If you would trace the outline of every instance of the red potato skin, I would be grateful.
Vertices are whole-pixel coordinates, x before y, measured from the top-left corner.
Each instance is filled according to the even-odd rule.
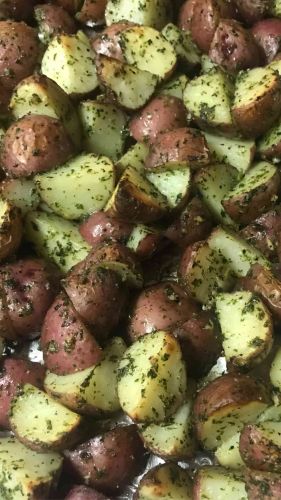
[[[185,126],[187,121],[186,116],[186,110],[182,100],[174,97],[164,95],[156,97],[149,102],[138,114],[134,116],[130,123],[130,135],[138,142],[148,142],[153,143],[159,134],[172,130],[180,128]]]
[[[267,62],[270,63],[275,57],[278,53],[280,48],[281,34],[281,19],[271,18],[269,19],[265,19],[258,22],[252,27],[252,33],[257,43],[263,52]]]
[[[35,16],[42,31],[50,38],[61,33],[73,34],[77,31],[77,27],[75,22],[68,12],[60,6],[56,5],[46,4],[41,4],[36,6],[35,11]]]
[[[59,120],[47,116],[39,115],[28,115],[13,123],[6,132],[0,157],[2,165],[7,174],[12,177],[26,177],[40,172],[44,172],[50,170],[58,165],[65,163],[74,153],[74,147],[63,126]]]
[[[84,24],[89,25],[101,24],[103,22],[107,0],[84,0],[81,10],[77,13],[76,17],[78,21]]]
[[[109,216],[103,211],[99,211],[94,213],[85,221],[80,225],[79,231],[82,236],[90,245],[95,246],[102,243],[110,241],[116,241],[125,244],[132,231],[134,226],[128,222],[118,220]]]
[[[5,116],[6,115],[7,115],[9,111],[8,108],[11,96],[11,90],[7,89],[3,86],[1,82],[0,83],[0,114]]]
[[[204,135],[199,130],[191,128],[180,128],[160,134],[151,147],[150,152],[146,160],[146,169],[155,169],[169,163],[173,163],[177,164],[183,162],[188,162],[189,165],[194,168],[198,168],[210,164],[210,153]]]
[[[6,89],[11,90],[24,78],[33,73],[39,57],[39,43],[37,37],[36,31],[22,22],[17,22],[7,20],[9,21],[0,21],[0,37],[1,41],[0,50],[0,82]]]
[[[270,6],[270,0],[235,0],[235,3],[238,9],[239,14],[241,15],[242,19],[246,24],[251,25],[264,18],[267,14],[269,10]]]
[[[177,23],[179,28],[184,31],[190,31],[191,25],[191,18],[192,20],[195,5],[197,2],[197,0],[186,0],[182,6],[179,12],[178,23]]]
[[[105,28],[102,33],[93,38],[91,42],[93,48],[97,55],[102,55],[106,56],[110,58],[116,59],[122,62],[125,62],[123,55],[122,50],[120,43],[120,34],[128,28],[136,25],[135,24],[127,21],[123,21],[119,23],[115,23],[110,26]]]
[[[257,425],[253,424],[245,425],[240,435],[239,450],[243,460],[248,467],[258,470],[272,472],[281,472],[281,449],[275,444],[264,437],[263,436],[261,431]]]
[[[136,256],[139,260],[144,261],[151,258],[154,254],[161,250],[161,249],[167,245],[167,241],[162,233],[160,232],[154,232],[146,234],[140,242],[138,246],[135,251]]]
[[[137,432],[136,426],[131,425],[124,427],[117,427],[103,435],[99,435],[77,447],[72,451],[65,452],[66,458],[73,470],[83,482],[90,486],[108,494],[116,493],[129,483],[132,478],[143,468],[144,448],[141,440]]]
[[[78,11],[81,6],[83,2],[83,0],[55,0],[54,3],[61,6],[62,7],[68,12],[73,15],[74,14]]]
[[[159,330],[164,330],[171,331],[181,324],[189,319],[199,311],[197,304],[185,294],[184,290],[180,288],[177,284],[169,282],[164,282],[153,286],[141,292],[136,301],[130,316],[130,321],[128,331],[130,337],[132,341],[136,341],[140,337],[148,333]]]
[[[0,427],[4,429],[10,429],[9,418],[9,414],[11,402],[17,391],[18,387],[22,384],[29,383],[39,388],[43,388],[43,384],[45,373],[45,369],[41,364],[18,358],[6,358],[3,363],[0,379]]]
[[[212,61],[216,64],[221,65],[224,69],[230,73],[234,73],[260,65],[263,61],[259,47],[250,31],[247,31],[241,24],[234,20],[221,20],[216,30],[210,47],[209,56]]]
[[[0,12],[3,19],[12,18],[18,21],[29,21],[33,14],[33,9],[37,2],[36,0],[30,0],[27,2],[24,0],[4,0],[0,5]]]
[[[248,497],[248,500],[266,500],[270,500],[277,499],[281,498],[281,479],[279,474],[270,473],[247,469],[245,473],[246,485],[246,489]]]
[[[244,228],[241,232],[242,237],[246,239],[250,243],[263,253],[268,259],[276,261],[278,256],[278,236],[281,231],[281,206],[276,206],[274,209],[261,215],[260,217],[256,219],[249,225]]]
[[[109,498],[105,496],[101,493],[93,489],[86,486],[81,485],[79,486],[74,486],[65,498],[64,500],[110,500]]]
[[[208,237],[213,227],[213,223],[209,211],[199,198],[194,197],[187,205],[181,213],[168,228],[165,232],[165,236],[170,240],[181,248],[185,249],[188,246],[198,241],[200,241]]]
[[[81,318],[75,310],[68,298],[64,294],[60,294],[55,300],[47,313],[43,324],[41,336],[41,345],[43,352],[45,365],[51,371],[59,375],[64,375],[77,372],[98,364],[102,357],[102,352],[94,337],[84,323]]]
[[[30,339],[38,336],[44,317],[54,298],[57,288],[57,278],[52,267],[48,268],[43,260],[35,259],[20,260],[13,264],[6,264],[0,268],[0,287],[5,297],[3,304],[5,312],[8,317],[12,330],[16,338],[21,339]]]

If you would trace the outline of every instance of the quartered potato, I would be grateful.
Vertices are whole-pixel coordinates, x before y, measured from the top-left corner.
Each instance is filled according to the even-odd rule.
[[[232,472],[223,468],[215,467],[204,467],[197,472],[193,488],[193,500],[210,500],[217,499],[240,500],[244,500],[248,498],[247,494],[246,485],[242,474]]]
[[[178,58],[182,63],[186,65],[187,69],[192,69],[200,64],[200,52],[195,44],[189,31],[183,31],[171,22],[163,28],[162,33],[165,38],[170,42],[174,49]]]
[[[24,178],[20,178],[18,179],[7,179],[3,181],[0,185],[0,189],[2,197],[9,203],[15,207],[19,208],[20,213],[24,215],[30,211],[35,210],[38,208],[40,201],[39,195],[38,195],[34,181],[30,179],[28,180]]]
[[[153,27],[157,29],[161,29],[168,22],[172,12],[172,4],[170,0],[146,0],[144,4],[142,0],[131,0],[129,5],[126,0],[108,0],[105,13],[106,24],[109,26],[117,22],[125,20],[133,22],[141,25]]]
[[[219,162],[230,165],[238,170],[241,175],[245,174],[251,165],[254,159],[256,151],[256,146],[254,140],[249,140],[233,138],[223,137],[205,132],[205,136],[207,144],[213,158]]]
[[[215,453],[216,458],[218,461],[219,465],[228,469],[238,470],[244,468],[245,464],[242,458],[239,450],[240,432],[236,433],[228,439],[224,440],[222,444],[218,447]]]
[[[177,465],[172,463],[167,463],[153,468],[142,477],[135,495],[136,500],[156,500],[160,498],[164,500],[174,499],[181,500],[192,500],[191,482],[188,473],[183,469]]]

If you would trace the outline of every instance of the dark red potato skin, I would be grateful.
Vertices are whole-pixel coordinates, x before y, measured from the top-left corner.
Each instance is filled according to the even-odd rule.
[[[235,0],[235,3],[242,18],[242,19],[246,24],[251,25],[267,16],[270,6],[271,0]]]
[[[0,427],[4,429],[10,429],[9,420],[9,411],[11,402],[20,384],[28,383],[42,389],[45,373],[45,368],[40,364],[31,362],[27,360],[16,358],[6,358],[3,363],[2,370],[0,376]]]
[[[83,4],[83,0],[55,0],[54,3],[61,6],[62,7],[72,15],[76,13],[82,5]]]
[[[28,2],[25,0],[4,0],[0,5],[0,12],[3,19],[8,18],[13,18],[18,21],[26,21],[30,20],[33,14],[33,9],[37,2],[36,0],[29,0]]]
[[[100,0],[96,1],[90,0],[84,0],[81,10],[77,14],[76,16],[80,23],[91,25],[100,24],[103,22],[107,0]]]
[[[52,37],[61,33],[73,34],[77,31],[77,27],[74,20],[67,11],[60,6],[56,5],[46,4],[41,4],[36,6],[35,11],[35,16],[38,22],[41,31],[43,31],[47,38],[51,39]]]
[[[268,259],[276,261],[278,257],[278,236],[281,231],[281,206],[278,205],[272,210],[263,214],[242,230],[241,233],[242,237],[246,239],[264,254]]]
[[[103,55],[117,60],[124,61],[122,50],[120,43],[120,34],[125,30],[130,27],[136,24],[126,21],[121,22],[112,24],[104,29],[101,34],[92,39],[92,47],[98,55]]]
[[[86,486],[80,485],[82,486],[74,486],[65,498],[65,500],[110,500],[109,498],[105,496],[101,493],[93,489]]]
[[[41,345],[43,352],[45,365],[51,371],[59,375],[65,375],[86,369],[99,363],[102,356],[102,352],[94,337],[75,310],[67,296],[61,293],[56,299],[48,311],[43,324],[41,336]]]
[[[118,220],[118,219],[108,216],[105,212],[102,211],[94,213],[85,221],[81,224],[79,229],[80,233],[83,237],[90,245],[94,246],[107,241],[113,240],[117,241],[121,243],[126,243],[128,238],[131,233],[134,226],[128,222]]]
[[[108,432],[102,435],[99,435],[82,444],[72,451],[65,452],[66,458],[77,477],[91,487],[96,488],[101,492],[109,494],[116,493],[124,487],[142,469],[143,465],[144,450],[142,442],[137,432],[136,426],[132,425],[123,427],[119,426]]]
[[[258,22],[252,27],[252,33],[257,43],[261,49],[268,63],[272,61],[276,56],[280,50],[281,34],[281,19],[271,18],[269,19],[265,19]]]
[[[239,449],[242,459],[247,466],[256,470],[281,473],[281,448],[268,439],[264,437],[257,424],[249,424],[244,426],[240,436]]]
[[[246,489],[248,497],[248,500],[260,500],[262,497],[262,500],[272,500],[281,498],[281,481],[280,474],[274,474],[274,473],[258,471],[250,469],[247,469],[245,474],[246,482]]]
[[[183,30],[184,31],[190,31],[191,25],[191,18],[192,20],[195,5],[197,2],[197,0],[186,0],[182,6],[179,13],[178,24],[179,28]]]

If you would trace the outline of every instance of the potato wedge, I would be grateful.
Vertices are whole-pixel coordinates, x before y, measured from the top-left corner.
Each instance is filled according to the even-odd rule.
[[[36,211],[28,212],[25,222],[25,236],[28,241],[33,244],[36,250],[37,254],[55,263],[63,272],[67,272],[73,266],[84,259],[91,250],[91,246],[87,244],[80,234],[77,226],[69,221],[67,221],[53,214]]]
[[[248,467],[258,470],[281,473],[281,467],[280,463],[281,459],[281,421],[270,421],[265,421],[261,423],[245,425],[240,436],[239,450],[243,460]]]
[[[250,292],[243,291],[238,292],[219,294],[216,298],[216,310],[220,325],[223,340],[222,343],[226,359],[230,365],[238,368],[243,367],[249,368],[254,365],[260,363],[269,353],[273,344],[273,325],[271,316],[267,308],[260,299]],[[228,320],[231,316],[231,322]]]
[[[18,248],[21,242],[23,229],[21,217],[19,209],[17,207],[13,206],[7,201],[0,196],[0,261],[3,260],[14,253]]]
[[[146,26],[150,26],[161,30],[169,20],[172,10],[172,4],[170,0],[146,0],[145,4],[140,0],[131,0],[129,5],[126,0],[108,0],[105,14],[106,24],[109,26],[120,21],[125,20]]]
[[[137,224],[133,229],[126,243],[126,246],[135,253],[137,257],[141,260],[146,260],[153,256],[156,252],[163,248],[166,244],[164,235],[161,230],[154,227],[141,224]]]
[[[242,459],[239,449],[240,431],[228,439],[223,442],[217,449],[215,453],[215,456],[220,466],[230,469],[234,469],[234,470],[243,468],[245,465]]]
[[[268,67],[256,68],[240,73],[236,80],[235,89],[234,100],[232,108],[232,112],[233,118],[238,128],[245,138],[254,138],[262,135],[274,124],[275,120],[279,117],[281,109],[281,80],[277,72]]]
[[[18,441],[15,437],[0,437],[0,470],[1,492],[2,498],[13,498],[13,500],[26,500],[41,497],[48,497],[52,492],[52,488],[55,487],[61,471],[63,461],[63,457],[54,452],[48,453],[38,453],[29,449]]]
[[[193,500],[212,500],[216,499],[225,500],[225,499],[232,500],[243,500],[248,499],[245,482],[241,476],[225,469],[217,467],[204,467],[197,472],[193,488]]]
[[[169,23],[163,28],[162,33],[163,35],[171,44],[173,46],[179,60],[186,65],[187,69],[192,69],[200,64],[201,61],[200,52],[198,48],[192,39],[191,35],[189,31],[183,31],[176,26],[174,23]]]
[[[6,200],[12,205],[20,210],[21,214],[24,215],[28,212],[32,210],[36,210],[40,202],[39,196],[36,190],[36,187],[33,180],[21,179],[8,179],[3,181],[0,185],[0,190],[2,197]]]
[[[146,173],[146,177],[155,188],[167,199],[170,210],[179,209],[185,205],[189,196],[191,188],[191,170],[187,163],[186,167],[180,164],[178,168],[175,166],[169,169],[163,169],[163,171],[151,171]]]
[[[149,146],[146,144],[137,142],[135,145],[128,149],[128,150],[118,161],[115,165],[116,167],[118,178],[122,175],[128,167],[132,167],[141,174],[143,174],[145,166],[145,162],[149,152]]]
[[[45,393],[29,384],[25,384],[22,389],[13,399],[11,404],[10,419],[10,424],[13,431],[19,440],[29,448],[35,451],[43,452],[44,451],[61,450],[68,446],[75,443],[82,420],[79,415],[67,409]]]
[[[121,358],[126,350],[126,346],[123,339],[115,336],[104,349],[102,361],[97,365],[76,373],[68,375],[57,375],[49,371],[46,375],[44,386],[47,393],[52,397],[68,408],[79,413],[89,415],[95,415],[113,413],[120,409],[120,405],[117,393],[117,369]]]
[[[99,156],[93,153],[88,153],[79,156],[50,172],[34,176],[36,187],[41,198],[52,210],[56,214],[70,220],[82,219],[81,218],[99,210],[103,209],[113,192],[115,183],[115,174],[114,167],[110,159],[104,156]]]
[[[256,147],[254,140],[248,140],[223,137],[206,132],[205,135],[206,140],[211,153],[214,159],[220,162],[231,165],[232,167],[236,168],[239,173],[240,174],[244,175],[251,165],[255,155]]]
[[[278,164],[281,160],[281,138],[280,140],[281,132],[281,121],[276,122],[272,127],[262,136],[257,145],[257,152],[261,158],[267,160],[271,161]]]
[[[138,488],[135,494],[135,500],[157,500],[160,498],[164,500],[174,499],[179,500],[192,500],[191,483],[187,471],[175,464],[171,463],[166,463],[153,468],[144,475],[139,483]]]
[[[183,93],[185,88],[188,81],[188,77],[184,74],[178,74],[168,81],[163,83],[159,90],[159,94],[162,95],[167,95],[173,97],[175,97],[182,100],[183,98]]]
[[[267,162],[260,162],[248,171],[238,184],[224,196],[222,203],[225,210],[232,219],[243,224],[248,224],[253,221],[256,217],[264,213],[275,203],[278,198],[281,182],[279,171],[275,166]]]
[[[98,74],[100,81],[113,95],[119,105],[130,110],[136,110],[145,105],[155,91],[158,81],[158,77],[150,72],[138,69],[138,68],[104,56],[99,56]]]
[[[68,94],[73,95],[77,95],[86,94],[94,90],[98,85],[95,62],[94,61],[94,53],[88,38],[82,31],[78,31],[75,35],[59,35],[51,40],[43,56],[41,70],[44,75],[53,80]],[[79,73],[79,78],[76,77]]]
[[[238,431],[242,429],[244,424],[250,422],[254,422],[259,415],[263,412],[268,405],[269,400],[265,388],[255,379],[249,376],[236,373],[230,373],[219,377],[207,384],[204,388],[200,390],[195,400],[193,409],[195,430],[196,435],[201,444],[208,450],[214,450],[223,443],[235,435]]]
[[[135,422],[150,422],[157,423],[162,421],[171,416],[184,401],[187,386],[185,366],[182,357],[180,347],[177,341],[171,334],[162,331],[158,331],[139,338],[133,345],[126,350],[119,366],[118,375],[118,394],[121,407]]]

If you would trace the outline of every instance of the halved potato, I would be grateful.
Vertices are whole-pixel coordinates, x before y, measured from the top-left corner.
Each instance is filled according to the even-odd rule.
[[[21,215],[19,210],[17,207],[13,206],[7,201],[0,196],[0,261],[13,254],[18,248],[20,244],[23,230],[22,225]]]
[[[98,156],[92,152],[88,154],[83,154],[71,160],[65,164],[49,172],[39,174],[35,176],[35,183],[41,198],[52,210],[56,214],[71,220],[79,219],[92,213],[103,209],[113,192],[115,183],[115,174],[114,167],[110,159],[104,156]]]
[[[133,345],[126,350],[119,366],[118,375],[118,394],[121,407],[135,422],[151,422],[156,423],[161,422],[172,415],[184,401],[187,389],[186,372],[179,343],[174,336],[166,332],[158,331],[153,333],[140,337]]]
[[[238,373],[230,373],[219,377],[207,384],[204,388],[200,390],[195,400],[193,409],[195,429],[196,436],[205,449],[210,450],[214,450],[223,443],[235,435],[238,431],[242,429],[245,423],[254,422],[259,415],[263,412],[268,405],[269,399],[266,391],[259,381],[246,375],[242,375]]]
[[[91,248],[82,237],[79,232],[78,226],[53,214],[37,211],[32,211],[27,214],[25,222],[25,236],[28,241],[34,245],[37,254],[53,262],[65,273],[76,264],[84,259],[90,252]]]
[[[191,170],[187,163],[187,166],[179,165],[178,169],[175,165],[172,169],[164,169],[156,172],[152,171],[151,172],[147,171],[146,177],[167,200],[170,208],[175,209],[181,208],[186,202],[189,196],[191,185]]]
[[[114,59],[103,56],[99,56],[98,75],[101,82],[113,95],[119,105],[130,110],[136,110],[145,105],[155,91],[158,82],[158,78],[156,75],[128,64],[123,63]]]
[[[184,103],[188,111],[199,126],[215,128],[223,132],[227,132],[232,131],[234,127],[231,112],[232,86],[228,76],[220,70],[216,68],[196,78],[187,83],[183,97]]]
[[[61,450],[68,446],[75,443],[82,420],[80,416],[66,408],[42,391],[29,384],[25,384],[12,401],[10,413],[10,424],[13,431],[19,440],[30,449],[37,451]]]
[[[226,211],[231,218],[236,221],[243,224],[247,224],[253,221],[260,215],[266,211],[275,203],[278,198],[281,182],[279,171],[275,166],[267,162],[260,162],[250,169],[236,186],[225,195],[222,203]]]
[[[273,344],[273,325],[271,316],[267,308],[260,299],[250,292],[245,291],[237,292],[220,294],[216,298],[216,310],[220,324],[222,336],[222,344],[227,362],[236,367],[249,367],[262,361],[269,353]]]
[[[5,179],[0,185],[1,196],[14,206],[18,208],[23,215],[32,210],[35,210],[38,206],[40,202],[39,196],[36,190],[36,187],[33,180],[23,179]]]
[[[172,12],[172,5],[171,0],[146,0],[145,3],[141,0],[130,0],[129,5],[127,0],[108,0],[105,14],[106,24],[109,26],[120,21],[125,20],[146,26],[151,26],[157,29],[162,29],[169,20]]]
[[[95,55],[88,38],[82,31],[78,31],[76,35],[59,35],[53,38],[47,47],[42,60],[41,70],[44,75],[53,80],[68,94],[73,95],[86,94],[94,90],[98,85],[95,62],[94,61]]]
[[[273,124],[275,120],[279,117],[281,109],[281,79],[277,72],[269,67],[256,68],[240,73],[236,81],[234,101],[232,108],[233,119],[244,137],[258,137],[267,131]]]
[[[195,44],[193,40],[189,31],[183,31],[176,26],[174,23],[169,23],[163,28],[162,32],[163,36],[168,40],[173,47],[180,61],[186,64],[187,68],[193,68],[200,64],[201,60],[199,48]]]
[[[168,210],[168,201],[143,174],[132,167],[128,167],[124,172],[119,181],[112,196],[109,200],[105,208],[109,215],[132,222],[145,223],[154,221],[161,218]]]
[[[158,31],[148,26],[133,26],[128,28],[120,33],[120,43],[123,55],[127,63],[136,67],[140,70],[147,71],[155,75],[161,79],[163,79],[170,75],[175,67],[177,60],[177,56],[172,44]]]
[[[217,449],[215,453],[215,457],[220,465],[229,469],[242,469],[245,465],[242,459],[239,449],[240,431],[232,436],[228,439],[223,441],[223,442]]]
[[[254,140],[248,140],[223,137],[205,132],[205,136],[209,148],[214,158],[218,161],[230,165],[238,170],[239,174],[245,174],[245,173],[251,165],[255,155],[256,147]]]
[[[138,488],[135,494],[135,500],[157,500],[160,498],[163,500],[192,500],[191,482],[189,477],[187,471],[175,464],[171,463],[166,463],[153,468],[143,476],[138,486]]]
[[[59,477],[63,461],[63,457],[57,453],[53,452],[47,453],[38,453],[31,450],[19,442],[15,437],[0,437],[0,469],[1,495],[2,499],[25,500],[41,497],[49,497]]]
[[[114,337],[103,351],[103,359],[98,365],[70,375],[57,375],[48,371],[44,383],[44,387],[47,393],[65,406],[81,414],[94,415],[101,413],[114,413],[120,409],[120,405],[117,393],[117,370],[119,362],[127,347],[122,338]]]
[[[227,500],[244,500],[248,499],[245,481],[243,480],[243,476],[234,473],[225,469],[217,467],[204,467],[197,472],[193,488],[193,500]]]

